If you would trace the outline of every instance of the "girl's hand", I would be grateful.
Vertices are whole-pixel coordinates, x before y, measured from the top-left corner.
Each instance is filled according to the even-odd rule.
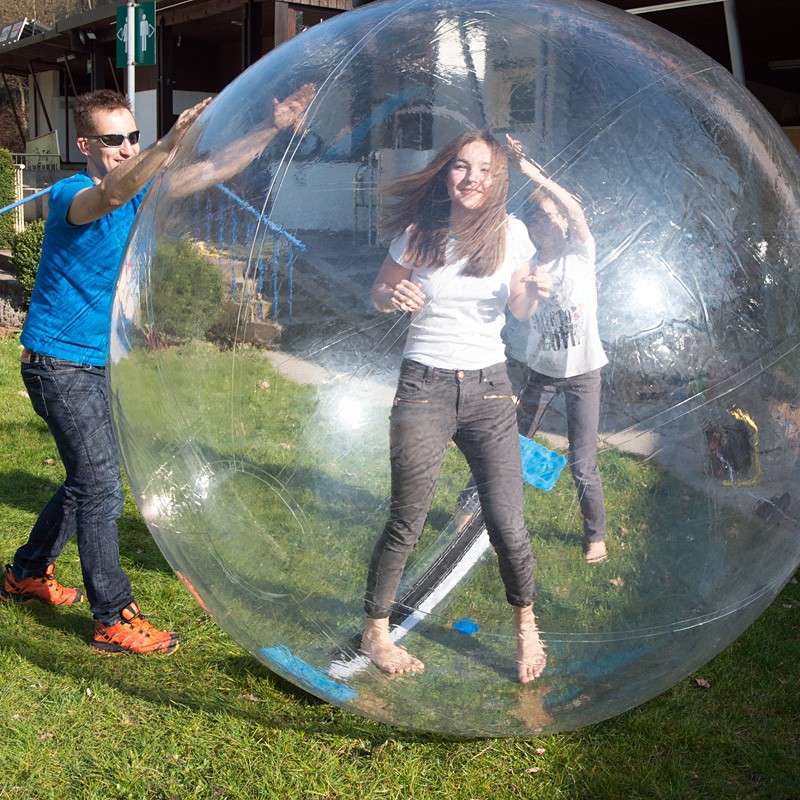
[[[506,153],[509,159],[515,167],[519,167],[519,165],[525,158],[524,150],[520,141],[512,138],[509,134],[506,134]]]
[[[529,296],[533,299],[538,300],[550,298],[553,284],[553,279],[550,274],[538,268],[521,279]]]
[[[510,162],[513,166],[521,171],[526,177],[530,178],[539,184],[544,184],[547,180],[542,168],[538,163],[527,157],[520,141],[512,138],[509,134],[505,134],[507,143],[505,149]]]
[[[414,283],[405,279],[396,284],[390,298],[392,306],[396,309],[403,312],[407,311],[412,312],[420,310],[423,306],[426,298],[419,285]]]
[[[282,101],[273,98],[273,118],[275,127],[281,130],[297,124],[316,95],[316,88],[311,82],[303,85],[297,90]]]

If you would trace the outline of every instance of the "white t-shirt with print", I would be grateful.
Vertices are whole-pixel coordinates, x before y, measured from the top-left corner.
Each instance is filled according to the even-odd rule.
[[[481,278],[460,274],[467,259],[452,262],[454,242],[447,246],[445,266],[435,269],[414,267],[405,258],[408,239],[407,231],[392,242],[389,252],[391,257],[400,265],[412,270],[411,281],[420,284],[426,299],[423,307],[412,315],[403,356],[428,366],[446,369],[480,369],[505,361],[504,346],[501,335],[505,319],[504,311],[509,297],[510,282],[513,273],[527,265],[535,252],[524,224],[514,217],[509,217],[506,224],[506,254],[503,262],[492,275]]]
[[[569,243],[563,255],[549,263],[539,263],[538,268],[550,274],[553,279],[553,285],[549,299],[540,300],[532,318],[528,343],[528,365],[537,372],[556,378],[571,377],[597,369],[608,363],[599,334],[597,316],[597,294],[595,264],[595,243],[591,236],[584,243]]]

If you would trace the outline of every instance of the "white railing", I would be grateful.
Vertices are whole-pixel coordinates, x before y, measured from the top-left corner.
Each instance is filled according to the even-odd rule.
[[[25,168],[24,164],[14,163],[14,197],[15,201],[21,200],[24,196],[23,181],[23,173]],[[19,205],[14,210],[13,225],[15,234],[20,232],[25,228],[24,211],[23,206]]]
[[[61,168],[61,159],[59,153],[11,153],[15,164],[21,165],[28,169],[43,170],[57,170]]]

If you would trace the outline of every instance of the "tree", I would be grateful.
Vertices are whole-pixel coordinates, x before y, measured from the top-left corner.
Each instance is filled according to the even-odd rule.
[[[20,76],[6,75],[7,89],[5,84],[0,84],[0,148],[4,148],[12,152],[24,152],[26,139],[28,127],[26,97],[26,81]],[[17,123],[17,118],[22,126],[22,138]]]
[[[0,148],[5,148],[13,152],[24,152],[26,139],[28,134],[27,93],[27,78],[20,76],[7,75],[8,88],[0,81]],[[80,13],[93,8],[110,4],[113,0],[0,0],[0,28],[12,23],[26,18],[50,27],[57,21]],[[18,118],[22,126],[22,137],[16,119]]]

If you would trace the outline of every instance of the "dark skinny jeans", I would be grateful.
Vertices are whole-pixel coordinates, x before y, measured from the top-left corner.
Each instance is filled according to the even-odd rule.
[[[529,536],[523,519],[523,496],[520,449],[511,386],[504,362],[482,370],[448,370],[429,367],[404,359],[390,418],[391,502],[390,517],[373,550],[367,584],[365,610],[371,618],[388,618],[410,553],[419,540],[432,500],[447,446],[452,439],[464,455],[475,478],[487,531],[497,555],[508,602],[516,607],[530,605],[535,598],[534,563]]]
[[[117,524],[123,505],[123,494],[120,470],[120,457],[110,414],[105,368],[33,354],[30,363],[22,363],[22,377],[36,413],[48,424],[66,471],[66,478],[39,516],[26,543],[16,551],[12,568],[17,580],[43,574],[48,565],[54,563],[72,535],[76,533],[84,584],[92,613],[101,622],[111,624],[119,619],[119,612],[133,600],[129,579],[120,566]]]
[[[517,412],[519,433],[531,439],[541,425],[542,419],[553,399],[559,394],[563,394],[565,400],[569,450],[569,463],[584,521],[584,545],[594,542],[606,541],[606,517],[602,482],[596,458],[601,392],[601,377],[599,369],[568,378],[555,378],[544,375],[528,368],[526,374],[526,380],[520,396]]]

